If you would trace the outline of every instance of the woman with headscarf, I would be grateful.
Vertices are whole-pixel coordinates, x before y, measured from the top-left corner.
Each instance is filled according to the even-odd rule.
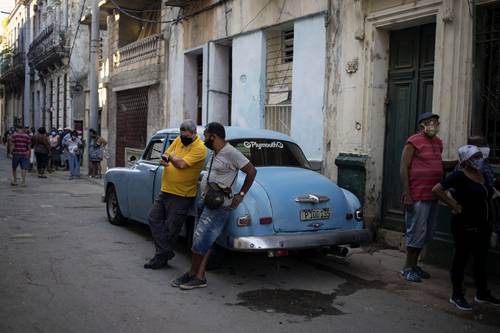
[[[487,286],[487,275],[486,271],[488,250],[490,242],[491,226],[489,220],[489,201],[493,194],[493,189],[486,179],[485,175],[481,171],[483,160],[482,152],[475,145],[466,145],[458,149],[460,167],[444,180],[433,188],[433,191],[439,199],[447,205],[452,211],[451,229],[454,241],[455,251],[450,272],[453,291],[450,302],[460,309],[466,311],[473,310],[465,297],[463,287],[465,268],[470,255],[474,258],[474,278],[476,289],[475,303],[485,303],[500,306],[500,300],[492,296]],[[450,190],[450,196],[446,190]]]

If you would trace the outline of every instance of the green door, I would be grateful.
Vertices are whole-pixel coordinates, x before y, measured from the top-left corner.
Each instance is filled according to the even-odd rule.
[[[383,228],[399,231],[404,231],[404,219],[403,208],[401,204],[401,186],[399,172],[401,153],[407,138],[417,131],[417,118],[420,113],[432,111],[433,76],[434,68],[435,24],[429,24],[401,30],[397,30],[390,33],[390,56],[388,90],[388,100],[386,117],[386,132],[384,162],[383,195]]]

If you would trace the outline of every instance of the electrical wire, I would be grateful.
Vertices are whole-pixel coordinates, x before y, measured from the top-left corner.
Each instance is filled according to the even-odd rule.
[[[160,24],[164,23],[168,24],[169,23],[176,23],[180,21],[197,15],[205,11],[209,10],[218,6],[223,3],[227,2],[227,0],[221,0],[214,3],[213,4],[199,10],[190,14],[182,16],[178,18],[170,20],[165,21],[157,20],[153,20],[145,19],[135,15],[129,13],[128,10],[121,7],[117,4],[115,0],[110,0],[110,2],[114,5],[116,9],[125,15],[134,19],[138,21],[149,23],[160,23]]]

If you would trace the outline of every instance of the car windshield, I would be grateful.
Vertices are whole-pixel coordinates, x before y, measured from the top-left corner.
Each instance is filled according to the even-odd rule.
[[[234,140],[230,140],[230,143],[247,157],[255,167],[274,166],[279,166],[298,167],[310,169],[311,167],[299,146],[293,143],[285,141],[273,139],[238,139]]]

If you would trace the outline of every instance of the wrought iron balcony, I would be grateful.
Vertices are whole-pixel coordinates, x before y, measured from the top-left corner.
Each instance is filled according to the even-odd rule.
[[[28,53],[28,59],[31,65],[35,67],[39,71],[43,73],[47,71],[51,68],[59,67],[65,64],[65,60],[69,61],[69,52],[70,50],[66,32],[51,24],[50,26],[41,31],[31,44]]]
[[[10,86],[20,85],[19,84],[24,81],[25,70],[24,53],[22,49],[16,49],[10,54],[4,56],[0,63],[0,83]]]

